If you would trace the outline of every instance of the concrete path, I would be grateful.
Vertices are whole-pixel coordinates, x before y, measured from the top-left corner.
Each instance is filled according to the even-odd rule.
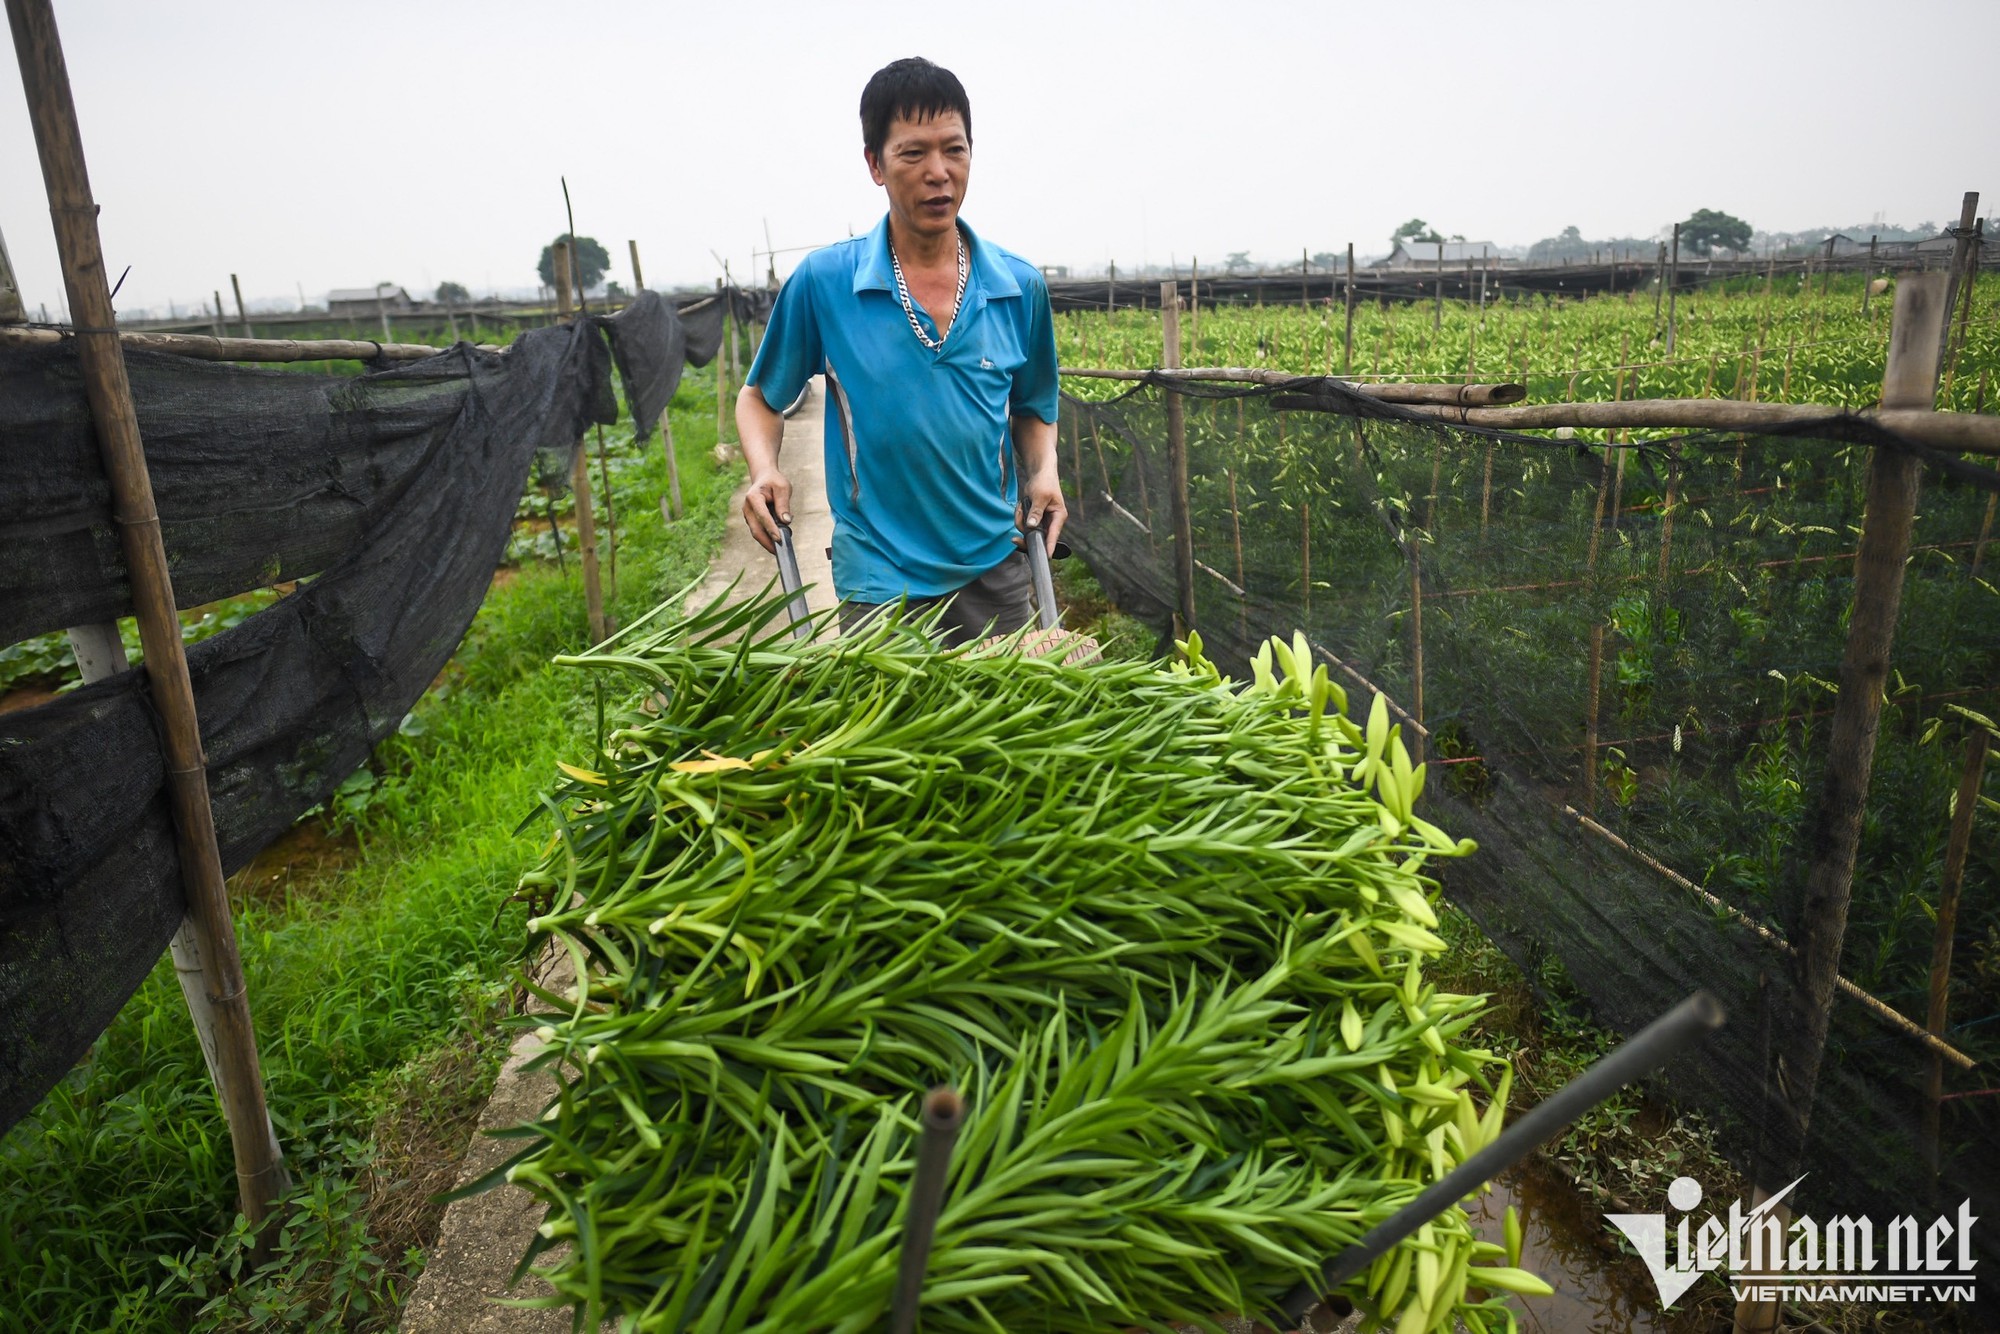
[[[568,1334],[572,1323],[569,1310],[527,1310],[497,1305],[495,1299],[547,1296],[547,1285],[530,1276],[510,1292],[506,1282],[542,1219],[542,1206],[524,1190],[505,1184],[450,1204],[422,1272],[404,1308],[399,1328],[405,1334]],[[815,378],[805,406],[786,422],[781,465],[793,484],[793,533],[810,606],[816,611],[833,605],[829,548],[833,528],[824,488],[822,434],[825,402],[823,381]],[[494,1138],[488,1133],[535,1120],[556,1094],[554,1078],[546,1071],[527,1072],[523,1067],[543,1048],[531,1033],[523,1033],[511,1048],[459,1174],[459,1186],[483,1176],[520,1147],[520,1141]],[[753,540],[740,515],[746,484],[732,498],[726,534],[703,582],[689,599],[689,607],[702,606],[737,580],[736,598],[759,591],[777,573],[775,559]],[[565,955],[549,982],[558,992],[573,981]]]
[[[823,435],[826,400],[823,377],[814,378],[805,405],[785,423],[780,466],[792,483],[792,536],[810,609],[818,611],[834,605],[829,554],[833,522],[826,500]],[[733,494],[723,543],[704,581],[689,598],[690,610],[721,594],[740,573],[735,598],[740,599],[761,590],[777,573],[776,559],[755,541],[741,515],[748,482]]]

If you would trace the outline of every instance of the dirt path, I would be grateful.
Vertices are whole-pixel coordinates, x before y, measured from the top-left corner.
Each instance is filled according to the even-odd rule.
[[[542,1208],[526,1191],[504,1184],[450,1205],[400,1319],[402,1334],[569,1334],[570,1309],[532,1310],[496,1305],[496,1299],[528,1299],[550,1295],[547,1285],[531,1277],[509,1291],[508,1278],[541,1221]],[[822,462],[823,384],[816,378],[804,407],[786,423],[782,464],[794,487],[792,528],[810,605],[816,610],[832,605],[830,559],[832,520],[826,504]],[[490,1133],[537,1119],[556,1094],[551,1074],[523,1069],[543,1048],[531,1033],[523,1033],[511,1048],[457,1178],[460,1186],[491,1171],[519,1146],[519,1141],[494,1138]],[[701,606],[736,582],[737,598],[759,590],[776,574],[775,560],[752,539],[740,517],[744,486],[731,499],[729,523],[723,543],[688,605]],[[572,982],[566,957],[548,983],[558,992]]]

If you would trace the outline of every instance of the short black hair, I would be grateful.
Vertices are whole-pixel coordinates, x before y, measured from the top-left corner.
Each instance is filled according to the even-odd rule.
[[[968,96],[955,74],[920,56],[895,61],[873,74],[861,95],[860,110],[865,150],[879,160],[891,123],[899,116],[912,120],[920,120],[956,111],[962,119],[969,144],[973,130]]]

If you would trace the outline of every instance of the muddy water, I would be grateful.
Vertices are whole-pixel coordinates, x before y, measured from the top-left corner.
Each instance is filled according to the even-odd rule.
[[[1543,1277],[1556,1291],[1550,1297],[1514,1297],[1523,1314],[1520,1327],[1527,1334],[1664,1334],[1678,1325],[1661,1314],[1657,1293],[1644,1266],[1609,1243],[1610,1227],[1600,1212],[1554,1170],[1532,1160],[1498,1183],[1467,1210],[1482,1239],[1502,1244],[1504,1211],[1510,1203],[1518,1207],[1523,1225],[1522,1267]]]

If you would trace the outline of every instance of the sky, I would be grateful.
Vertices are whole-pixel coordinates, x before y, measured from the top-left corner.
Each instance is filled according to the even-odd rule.
[[[1414,216],[1476,241],[1523,245],[1575,224],[1586,237],[1648,236],[1699,207],[1720,208],[1769,231],[1866,222],[1951,221],[1965,189],[2000,199],[2000,155],[1973,109],[2000,44],[2000,5],[1990,0],[1910,0],[1891,9],[1841,0],[1686,0],[1668,7],[1589,3],[1089,3],[892,7],[827,0],[731,5],[345,0],[340,4],[56,0],[110,272],[131,268],[118,307],[187,310],[238,276],[253,308],[321,301],[328,289],[395,282],[424,297],[447,278],[481,291],[532,288],[539,250],[565,228],[561,179],[567,177],[579,233],[601,240],[627,284],[626,240],[637,240],[649,286],[713,283],[726,259],[736,279],[763,272],[767,233],[782,277],[806,248],[869,229],[886,206],[861,161],[857,98],[870,73],[893,58],[920,53],[956,71],[972,100],[975,149],[965,220],[982,235],[1042,265],[1219,264],[1232,251],[1294,263],[1302,250],[1384,252],[1395,226]],[[0,68],[0,225],[30,310],[66,308],[38,164],[15,62]]]

